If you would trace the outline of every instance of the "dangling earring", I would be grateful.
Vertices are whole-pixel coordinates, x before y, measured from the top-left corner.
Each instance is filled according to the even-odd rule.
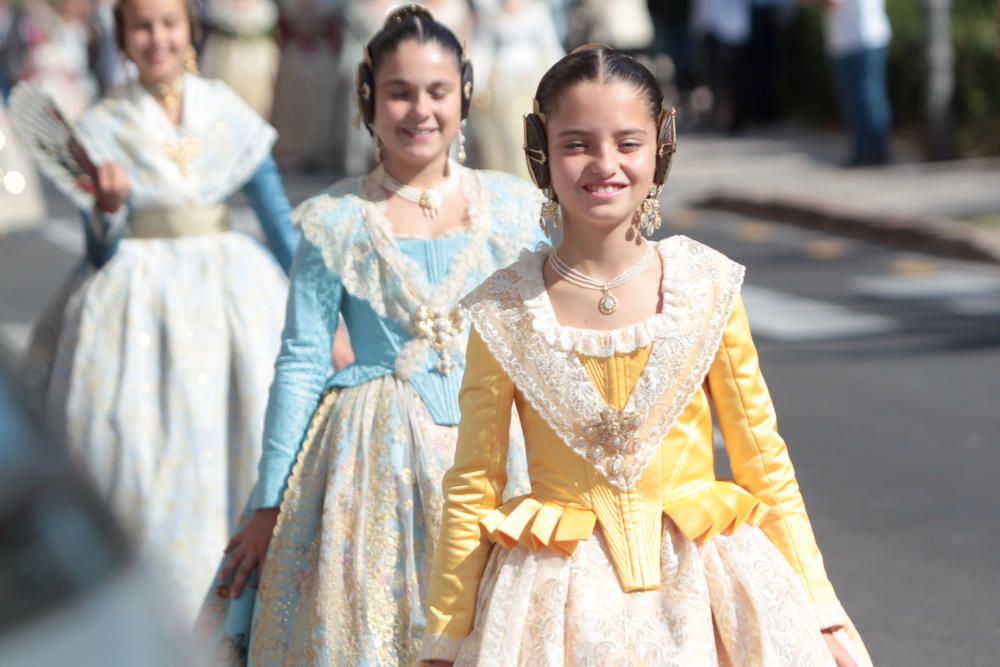
[[[639,214],[639,226],[642,232],[645,236],[650,237],[653,233],[659,229],[662,223],[659,196],[662,191],[662,185],[654,185],[651,189],[648,196],[643,200]]]
[[[548,238],[552,238],[555,232],[559,229],[560,223],[560,215],[559,204],[550,188],[544,188],[543,193],[547,200],[541,204],[539,224],[542,231]]]
[[[375,140],[375,145],[374,158],[377,163],[381,163],[383,158],[382,151],[382,143],[380,139],[376,135]]]
[[[462,120],[457,137],[458,141],[457,160],[459,163],[464,164],[467,158],[467,156],[465,148],[466,138],[464,134],[463,129],[466,124],[466,120]]]
[[[189,45],[186,54],[184,64],[186,70],[193,74],[199,74],[199,71],[197,57],[197,52],[193,46]]]

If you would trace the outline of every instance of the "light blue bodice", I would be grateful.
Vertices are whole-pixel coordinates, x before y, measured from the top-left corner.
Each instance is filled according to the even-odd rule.
[[[305,235],[294,257],[282,345],[269,397],[259,478],[252,504],[255,508],[277,506],[314,410],[326,389],[353,387],[390,374],[410,383],[437,424],[457,426],[460,416],[458,405],[468,327],[464,321],[446,353],[455,367],[448,373],[439,372],[440,351],[427,346],[416,314],[421,304],[442,315],[452,314],[460,298],[496,270],[513,262],[522,248],[534,246],[541,239],[538,227],[539,193],[533,186],[510,175],[460,169],[463,192],[469,204],[470,224],[466,232],[433,239],[394,239],[377,203],[371,176],[341,181],[327,193],[306,201],[293,215]],[[357,362],[333,374],[331,350],[340,314],[346,323]]]

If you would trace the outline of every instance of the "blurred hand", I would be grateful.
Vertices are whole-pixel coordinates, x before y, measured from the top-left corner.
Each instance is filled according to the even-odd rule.
[[[243,530],[232,537],[225,550],[230,555],[220,575],[220,581],[224,583],[232,579],[230,598],[238,598],[254,570],[262,571],[266,555],[279,512],[278,508],[264,508],[255,511]]]
[[[100,211],[108,214],[116,212],[127,200],[129,192],[129,182],[126,172],[117,164],[112,162],[99,165],[95,168],[94,177],[96,204]]]
[[[858,667],[856,662],[853,660],[839,640],[835,636],[833,631],[823,631],[822,634],[826,642],[829,649],[835,660],[837,667]]]

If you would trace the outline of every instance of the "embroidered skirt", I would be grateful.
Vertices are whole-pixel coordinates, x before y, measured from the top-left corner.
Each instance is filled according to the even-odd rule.
[[[411,385],[388,375],[359,386],[332,391],[323,399],[312,420],[287,487],[258,590],[248,589],[234,602],[218,597],[208,600],[199,623],[225,664],[267,667],[280,665],[351,666],[408,665],[415,660],[426,622],[425,605],[431,563],[438,535],[443,504],[441,482],[454,457],[458,427],[437,425]],[[512,440],[510,489],[523,492],[526,478],[522,438]]]
[[[61,430],[67,444],[143,551],[151,558],[181,622],[191,623],[211,583],[213,572],[256,475],[267,392],[279,343],[288,284],[278,265],[258,243],[242,234],[226,233],[211,236],[123,241],[113,259],[98,271],[88,267],[75,273],[37,328],[32,346],[33,382],[46,399],[49,418]]]
[[[480,588],[474,632],[462,643],[455,665],[557,667],[570,666],[634,667],[638,666],[829,667],[835,666],[804,588],[788,564],[760,530],[746,525],[730,536],[718,536],[700,548],[683,536],[670,519],[664,519],[661,561],[663,586],[659,590],[623,593],[600,529],[568,558],[549,550],[493,548]],[[861,666],[871,665],[860,639],[851,627],[837,634]]]

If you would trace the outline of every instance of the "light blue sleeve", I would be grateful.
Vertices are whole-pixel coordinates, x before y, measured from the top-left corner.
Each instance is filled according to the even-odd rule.
[[[287,274],[290,270],[294,253],[299,242],[300,236],[293,226],[291,220],[291,207],[285,192],[277,165],[272,157],[268,156],[242,189],[259,221],[268,244],[275,258]]]
[[[93,211],[80,210],[85,234],[85,246],[88,259],[95,268],[101,268],[114,256],[124,235],[125,223],[128,213],[128,206],[124,205],[117,212],[109,214],[98,211],[95,206]]]
[[[280,352],[275,365],[275,374],[270,390],[265,419],[263,449],[258,468],[258,481],[251,502],[252,509],[279,506],[293,465],[313,414],[317,407],[332,367],[331,352],[343,290],[340,279],[325,266],[319,248],[304,240],[297,248],[291,268],[290,289]]]

